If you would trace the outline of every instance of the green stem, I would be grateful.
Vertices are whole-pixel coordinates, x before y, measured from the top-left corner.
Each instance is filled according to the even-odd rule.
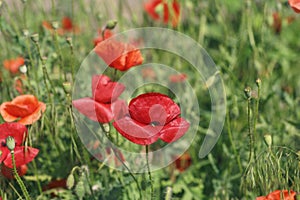
[[[148,149],[149,151],[149,145],[146,145],[146,159],[148,171],[149,178],[150,182],[151,190],[151,194],[150,199],[153,199],[153,191],[154,191],[153,187],[153,183],[150,169],[149,160]]]
[[[253,159],[253,145],[254,143],[253,138],[253,134],[251,128],[251,112],[250,114],[251,110],[251,100],[252,99],[248,98],[247,103],[247,114],[248,128],[249,144],[249,152],[250,150],[248,162],[250,164]]]
[[[13,170],[14,175],[24,195],[26,200],[30,200],[30,197],[28,192],[25,186],[18,173],[16,167],[14,152],[12,149],[11,154],[12,158]]]
[[[255,116],[253,124],[253,129],[254,133],[253,135],[254,139],[253,137],[254,143],[255,143],[257,136],[256,126],[259,115],[259,109],[260,93],[260,87],[258,84],[258,94],[256,104],[255,112]],[[256,152],[254,148],[254,156],[256,159]]]
[[[229,112],[227,112],[226,122],[227,124],[227,129],[229,138],[232,148],[234,155],[237,160],[239,170],[242,174],[243,169],[242,171],[242,167],[240,157],[237,152],[235,144],[233,140],[231,128],[229,114]]]

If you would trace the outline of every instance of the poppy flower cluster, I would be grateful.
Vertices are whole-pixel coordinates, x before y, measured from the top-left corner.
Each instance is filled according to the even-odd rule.
[[[142,94],[131,100],[128,109],[129,113],[125,115],[121,118],[112,123],[113,125],[120,134],[127,139],[132,142],[136,144],[143,145],[149,145],[155,142],[160,139],[168,143],[174,142],[183,136],[188,129],[190,124],[183,118],[180,117],[181,112],[179,107],[172,99],[165,95],[158,93],[145,93],[147,94]]]
[[[143,60],[143,58],[139,49],[136,49],[134,45],[117,41],[112,39],[106,39],[99,43],[98,44],[94,49],[95,53],[101,57],[109,67],[111,67],[121,71],[125,71],[129,69],[134,66],[136,66],[142,64]]]
[[[15,143],[14,153],[15,157],[15,163],[17,168],[22,166],[25,165],[33,160],[37,155],[39,151],[38,149],[26,146],[22,146],[22,145],[26,139],[28,134],[26,126],[19,123],[5,123],[0,125],[0,164],[3,163],[6,167],[11,168],[13,168],[12,160],[12,156],[10,151],[7,146],[6,140],[8,137],[12,137],[14,139]]]
[[[46,110],[46,106],[43,102],[39,102],[37,98],[35,96],[31,95],[20,95],[14,99],[10,102],[5,102],[0,105],[0,113],[5,121],[8,122],[18,121],[18,123],[25,125],[27,125],[31,124],[35,122],[41,117],[42,113]]]
[[[169,4],[168,1],[164,0],[149,0],[144,6],[145,11],[150,15],[150,17],[154,19],[155,20],[163,21],[166,25],[167,24],[170,22],[171,22],[173,27],[175,27],[178,25],[180,14],[180,4],[176,1],[178,0],[172,0],[171,4],[170,2]]]
[[[92,78],[92,97],[87,97],[75,100],[72,102],[74,107],[81,113],[93,121],[97,121],[101,123],[107,123],[111,121],[114,117],[116,117],[118,112],[116,111],[113,113],[112,107],[116,107],[116,110],[122,108],[123,102],[122,100],[118,100],[118,98],[125,89],[125,86],[119,83],[111,81],[109,77],[105,75],[94,75]]]
[[[284,190],[280,191],[282,190],[276,190],[270,193],[266,196],[261,196],[256,198],[256,200],[282,200],[281,196],[282,198],[283,196],[283,200],[295,200],[296,198],[296,192],[292,191]]]

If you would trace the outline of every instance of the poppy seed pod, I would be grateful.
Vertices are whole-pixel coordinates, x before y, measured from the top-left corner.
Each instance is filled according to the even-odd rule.
[[[15,148],[15,141],[13,137],[10,136],[6,138],[6,142],[7,148],[11,151],[13,151]]]

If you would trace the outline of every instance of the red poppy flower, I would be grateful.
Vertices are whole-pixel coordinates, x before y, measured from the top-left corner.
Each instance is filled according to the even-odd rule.
[[[175,164],[176,168],[177,169],[181,172],[185,171],[191,164],[192,162],[190,155],[188,152],[186,152],[181,156],[176,158],[178,159],[175,160]]]
[[[173,0],[170,4],[165,0],[149,0],[144,6],[145,11],[155,20],[161,20],[166,24],[168,24],[170,20],[174,28],[175,27],[176,27],[179,21],[180,13],[180,4],[175,0]],[[161,10],[162,14],[160,16],[160,7],[162,8]],[[171,13],[171,18],[170,16]]]
[[[142,64],[143,60],[143,58],[139,49],[136,49],[133,45],[120,42],[110,39],[109,40],[105,40],[101,42],[95,47],[94,51],[111,67],[121,71],[125,71],[134,66]]]
[[[147,93],[138,96],[131,101],[129,105],[129,114],[120,119],[115,121],[113,125],[120,134],[127,139],[134,143],[141,145],[148,145],[156,142],[159,138],[165,142],[169,143],[173,142],[177,140],[185,134],[189,127],[189,123],[184,119],[179,116],[181,112],[179,106],[175,103],[168,96],[158,93]]]
[[[300,0],[290,0],[288,1],[293,10],[297,13],[300,13]]]
[[[275,33],[279,34],[281,32],[282,22],[281,16],[280,16],[278,12],[274,12],[272,16],[273,16],[273,25],[272,25],[275,32]]]
[[[169,78],[170,82],[176,83],[180,82],[184,82],[186,80],[187,76],[186,74],[177,74],[173,75],[170,75]]]
[[[22,144],[25,140],[27,136],[27,130],[26,126],[19,123],[5,123],[0,125],[0,163],[4,162],[4,165],[10,168],[13,168],[12,163],[12,159],[11,154],[9,150],[6,145],[6,140],[9,136],[14,138],[15,142],[15,146],[14,153],[15,157],[16,167],[21,167],[19,166],[24,165],[30,162],[35,158],[39,151],[40,150],[30,147],[21,146]]]
[[[13,179],[14,177],[13,171],[12,169],[7,167],[4,164],[1,168],[1,172],[3,175],[4,176],[9,179]],[[27,165],[22,165],[19,167],[17,167],[17,171],[19,176],[21,176],[25,175],[28,169]]]
[[[104,35],[102,35],[102,31],[99,31],[99,36],[93,40],[94,44],[94,46],[98,46],[96,45],[98,44],[104,40],[111,37],[112,35],[113,37],[113,33],[108,29],[105,29],[104,31]]]
[[[0,112],[2,116],[5,121],[10,122],[17,120],[20,123],[26,125],[32,124],[40,118],[42,113],[46,110],[46,106],[43,102],[39,102],[37,98],[35,96],[31,95],[20,95],[14,99],[10,102],[5,102],[1,104],[0,108]]]
[[[276,190],[272,192],[266,196],[257,197],[256,200],[281,200],[281,195],[284,199],[282,200],[295,200],[296,192],[292,191],[284,190],[280,191],[282,190]]]
[[[101,123],[107,123],[111,121],[114,117],[119,115],[117,111],[113,112],[112,109],[116,105],[121,105],[123,101],[117,99],[125,89],[125,86],[119,83],[110,81],[110,78],[104,75],[96,75],[92,77],[92,98],[88,97],[83,98],[79,99],[73,101],[73,106],[81,113],[92,120],[97,121]]]
[[[27,79],[26,75],[23,74],[20,76],[16,79],[15,79],[14,83],[14,87],[18,92],[19,94],[23,94],[23,89],[24,89],[23,85],[23,81]]]
[[[19,72],[19,68],[24,65],[25,61],[24,58],[20,57],[16,57],[18,58],[7,60],[6,59],[3,63],[4,67],[8,70],[13,74],[15,74]]]

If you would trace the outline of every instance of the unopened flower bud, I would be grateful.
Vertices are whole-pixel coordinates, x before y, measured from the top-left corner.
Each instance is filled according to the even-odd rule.
[[[104,123],[103,126],[105,132],[109,133],[110,129],[109,123]]]
[[[257,77],[256,82],[257,87],[260,87],[261,85],[261,80],[262,79],[258,78]]]
[[[251,93],[252,91],[250,87],[246,87],[244,90],[245,96],[246,94],[247,99],[250,99],[251,97]]]
[[[72,87],[70,82],[64,82],[63,84],[63,88],[66,93],[69,94],[71,93]]]
[[[39,34],[35,33],[37,34],[32,34],[31,36],[31,40],[36,43],[39,41]]]
[[[74,175],[71,173],[68,177],[66,183],[67,188],[70,189],[74,186],[75,180]]]
[[[29,32],[28,29],[23,29],[22,32],[25,37],[28,37],[29,36]]]
[[[67,37],[66,40],[69,45],[72,45],[72,37]]]
[[[265,136],[264,134],[264,139],[266,144],[267,144],[268,147],[271,147],[272,145],[272,136],[270,134],[266,134]]]
[[[27,66],[26,65],[22,65],[19,69],[20,72],[24,74],[28,73],[27,72]]]
[[[59,27],[59,23],[57,21],[53,21],[52,23],[52,27],[55,29],[58,29]]]
[[[108,29],[112,30],[113,29],[114,29],[117,24],[117,21],[115,20],[112,20],[108,21],[105,28]]]
[[[76,186],[75,188],[75,192],[79,198],[80,199],[82,199],[84,197],[85,193],[84,182],[83,181],[79,181]]]
[[[6,138],[6,145],[9,150],[12,151],[15,149],[15,141],[13,137],[9,136]]]

